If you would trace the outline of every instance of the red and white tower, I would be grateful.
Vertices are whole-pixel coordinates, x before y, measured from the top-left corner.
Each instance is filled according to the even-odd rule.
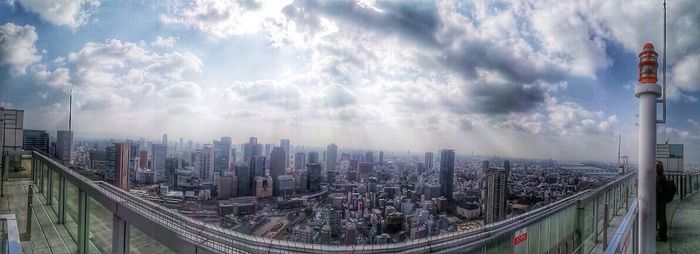
[[[656,110],[657,100],[661,95],[662,88],[657,83],[658,79],[657,74],[658,64],[657,59],[658,55],[656,52],[652,43],[645,43],[639,57],[639,83],[635,88],[635,95],[639,100],[639,147],[638,153],[639,159],[638,182],[639,216],[638,245],[640,253],[654,253],[656,240],[655,238],[656,226],[656,174],[655,169],[656,125],[657,125]]]

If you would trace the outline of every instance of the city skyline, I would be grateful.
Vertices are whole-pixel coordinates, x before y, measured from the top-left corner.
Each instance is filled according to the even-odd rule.
[[[228,135],[239,144],[252,135],[275,143],[282,138],[291,138],[291,143],[324,147],[332,142],[344,147],[386,150],[437,151],[448,146],[459,152],[510,157],[615,161],[617,148],[616,135],[622,133],[623,152],[636,162],[636,102],[632,90],[636,77],[636,55],[645,40],[661,45],[661,2],[648,1],[629,6],[625,1],[551,2],[419,2],[209,1],[150,3],[98,1],[76,1],[62,7],[20,0],[0,3],[0,32],[5,39],[0,44],[0,106],[26,110],[26,129],[46,130],[51,135],[68,127],[68,93],[73,88],[73,138],[146,138],[158,140],[163,133],[201,142]],[[682,20],[697,20],[699,7],[691,1],[680,1],[669,4],[669,123],[659,127],[658,141],[685,144],[688,163],[700,161],[700,118],[698,72],[700,47],[693,42],[700,36],[692,24]]]

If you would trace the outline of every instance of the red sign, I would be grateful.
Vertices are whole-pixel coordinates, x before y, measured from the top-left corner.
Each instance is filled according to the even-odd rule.
[[[524,233],[517,236],[513,239],[514,243],[514,245],[517,245],[527,240],[527,232]]]

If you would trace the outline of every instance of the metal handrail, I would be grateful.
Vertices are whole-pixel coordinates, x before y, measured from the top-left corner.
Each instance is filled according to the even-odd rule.
[[[621,223],[618,227],[616,231],[613,235],[609,245],[604,253],[607,254],[615,254],[621,248],[620,244],[626,244],[621,240],[625,237],[630,234],[630,230],[632,230],[635,224],[638,211],[638,199],[635,198],[627,213]]]

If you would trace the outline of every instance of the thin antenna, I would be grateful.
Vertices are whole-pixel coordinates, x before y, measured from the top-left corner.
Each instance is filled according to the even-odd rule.
[[[666,29],[667,25],[666,24],[666,1],[664,0],[663,5],[664,18],[663,29],[663,64],[662,62],[663,68],[662,67],[663,77],[662,81],[663,85],[663,102],[662,111],[663,115],[662,119],[662,123],[666,123],[666,110],[667,112],[666,105],[667,107],[666,96],[666,46],[667,48],[666,41],[666,33],[667,35]]]
[[[72,89],[70,90],[69,103],[69,132],[73,131],[72,130]]]

